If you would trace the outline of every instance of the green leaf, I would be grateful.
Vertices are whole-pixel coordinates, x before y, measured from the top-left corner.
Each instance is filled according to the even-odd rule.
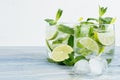
[[[104,17],[106,18],[102,18],[103,24],[110,24],[113,18],[111,17]]]
[[[47,58],[48,62],[55,63],[55,61],[50,58]]]
[[[99,46],[100,50],[99,48],[99,54],[102,54],[104,52],[105,48],[104,46],[100,45]]]
[[[74,36],[72,35],[71,34],[68,40],[68,45],[72,47],[74,46]]]
[[[107,59],[107,63],[110,64],[112,60],[113,59]]]
[[[70,66],[74,65],[74,61],[66,60],[62,62],[64,63],[64,64],[68,66]]]
[[[64,42],[64,41],[68,39],[69,36],[68,35],[65,37],[61,37],[53,41],[52,44],[60,44]]]
[[[64,33],[70,34],[74,34],[74,32],[73,28],[71,28],[68,26],[61,24],[57,26],[59,31],[60,31]]]
[[[78,36],[83,37],[88,36],[89,32],[89,27],[90,29],[91,24],[81,24],[80,27],[80,34],[79,32],[80,35]]]
[[[107,7],[100,7],[99,5],[99,15],[100,17],[104,15],[106,13],[107,9]]]
[[[95,23],[92,22],[84,21],[80,23],[81,25],[84,24],[90,24],[88,25],[93,24]]]
[[[55,34],[50,35],[52,36],[49,36],[48,40],[52,40],[56,39],[59,33],[57,30],[56,32],[53,33]]]
[[[49,43],[47,39],[46,41],[47,47],[48,47],[51,52],[52,50],[52,48],[51,48]]]
[[[81,26],[77,25],[78,26],[75,26],[74,30],[75,28],[75,32],[74,33],[76,38],[80,37],[81,30]]]
[[[60,19],[60,18],[62,14],[63,10],[59,9],[58,10],[56,16],[56,20],[55,18],[56,22]]]
[[[75,65],[74,64],[74,52],[73,52],[69,54],[69,58],[62,62],[66,65],[69,66]]]
[[[88,18],[87,21],[92,21],[90,20],[98,22],[98,19],[94,18]]]
[[[64,40],[64,38],[58,38],[57,40],[53,41],[53,44],[59,44],[63,42]]]
[[[89,30],[89,34],[88,32],[89,37],[92,37],[94,34],[94,28],[91,26]]]
[[[80,60],[83,59],[87,59],[83,56],[77,56],[74,61],[74,63],[75,63]]]
[[[51,19],[46,19],[44,20],[50,24],[48,25],[56,25],[57,22],[55,20]]]
[[[69,59],[72,60],[74,59],[74,52],[73,52],[69,54]]]
[[[74,65],[74,61],[65,60],[63,63],[68,66],[70,66]]]
[[[105,17],[103,18],[101,17],[99,18],[99,24],[102,24],[104,27],[105,25],[103,25],[103,24],[111,24],[111,23],[114,23],[115,19],[111,17]],[[106,25],[106,26],[108,26]]]

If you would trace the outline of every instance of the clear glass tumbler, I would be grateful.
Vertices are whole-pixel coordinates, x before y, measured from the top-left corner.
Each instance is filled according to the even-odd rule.
[[[74,42],[74,46],[75,56],[84,56],[89,62],[89,66],[90,64],[92,74],[97,74],[97,73],[94,73],[98,71],[98,73],[99,74],[102,74],[102,72],[101,73],[98,67],[102,67],[101,70],[102,71],[104,72],[105,71],[105,67],[108,66],[108,64],[112,61],[114,53],[115,43],[115,31],[114,27],[115,28],[114,24],[97,24],[85,23],[83,24],[79,24],[75,26],[74,31],[75,29],[74,35],[75,39]],[[104,66],[104,69],[102,69],[103,68]]]
[[[74,38],[74,31],[73,24],[67,23],[60,22],[62,23],[58,23],[55,25],[48,25],[46,28],[46,40],[48,55],[50,59],[51,57],[51,53],[52,55],[51,51],[52,53],[53,49],[61,45],[68,45],[72,47],[73,49],[74,44],[73,46],[74,40],[73,42]]]

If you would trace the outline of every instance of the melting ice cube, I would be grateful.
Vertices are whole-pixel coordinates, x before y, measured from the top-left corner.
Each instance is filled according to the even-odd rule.
[[[80,61],[76,62],[73,68],[74,72],[78,74],[86,74],[90,72],[89,62],[86,60],[78,60]]]
[[[90,59],[89,63],[91,71],[92,74],[99,75],[103,73],[106,69],[107,67],[107,63],[106,59],[103,58],[99,56],[98,57],[92,58]]]

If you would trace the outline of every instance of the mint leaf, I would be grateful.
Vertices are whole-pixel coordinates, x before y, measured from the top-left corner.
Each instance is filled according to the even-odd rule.
[[[47,39],[46,41],[47,47],[48,47],[51,52],[52,50],[52,48],[51,48],[49,43]]]
[[[80,23],[81,25],[84,24],[90,24],[88,25],[93,24],[95,23],[92,22],[84,21]]]
[[[89,32],[89,27],[90,29],[91,24],[87,23],[88,24],[85,23],[80,25],[81,29],[80,27],[80,34],[79,32],[81,38],[82,37],[88,36]]]
[[[74,34],[74,32],[73,28],[71,28],[68,26],[61,24],[57,26],[59,31],[60,31],[64,33],[70,34]]]
[[[99,15],[100,17],[104,15],[106,13],[107,9],[107,7],[100,7],[99,5]]]
[[[64,37],[61,37],[53,41],[52,44],[60,44],[64,42],[64,41],[68,39],[68,36]]]
[[[80,60],[83,59],[87,59],[83,56],[77,56],[74,61],[74,63],[75,63]]]
[[[56,39],[59,33],[58,31],[54,32],[48,39],[48,40],[52,40]]]
[[[61,9],[57,9],[59,10],[57,11],[55,20],[53,19],[46,19],[44,20],[50,24],[48,25],[52,25],[50,26],[55,25],[56,25],[58,20],[59,20],[61,16],[63,11]]]
[[[112,58],[108,59],[107,58],[107,63],[110,64],[112,60]]]
[[[69,58],[62,62],[65,63],[63,64],[70,66],[74,65],[74,52],[73,52],[69,54]]]
[[[53,41],[53,44],[59,44],[63,43],[64,39],[65,38],[58,38],[57,40]]]
[[[50,58],[47,58],[48,62],[55,63],[55,61]]]
[[[66,59],[63,63],[68,66],[70,66],[74,65],[74,61],[72,60],[67,59],[67,61]]]
[[[94,34],[94,28],[92,27],[90,27],[88,35],[90,36],[88,37],[92,37]]]
[[[110,24],[111,23],[113,18],[111,17],[106,17],[104,18],[100,18],[99,21],[100,19],[100,24]]]
[[[58,10],[56,16],[56,20],[55,18],[56,22],[60,19],[60,18],[62,14],[63,10],[59,9]]]
[[[72,35],[71,34],[68,40],[68,45],[72,47],[74,46],[74,36]]]
[[[75,26],[74,30],[75,28],[75,32],[74,33],[76,38],[79,38],[80,36],[81,30],[81,26],[77,25],[78,26]]]
[[[88,18],[87,21],[92,21],[90,20],[98,22],[98,19],[94,18]]]
[[[52,19],[46,19],[44,20],[50,24],[48,25],[56,25],[57,22]]]

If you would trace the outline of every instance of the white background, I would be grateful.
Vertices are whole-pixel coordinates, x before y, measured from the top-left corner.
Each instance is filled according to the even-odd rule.
[[[109,7],[108,10],[107,15],[112,16],[117,18],[116,25],[115,23],[116,33],[116,45],[119,46],[120,46],[120,35],[119,37],[120,31],[120,8],[119,0],[0,0],[0,46],[45,46],[45,28],[46,24],[44,21],[45,18],[54,18],[57,10],[59,8],[63,9],[63,11],[64,11],[62,16],[61,21],[73,22],[77,21],[79,17],[97,17],[98,15],[98,4],[102,5],[106,5]]]

